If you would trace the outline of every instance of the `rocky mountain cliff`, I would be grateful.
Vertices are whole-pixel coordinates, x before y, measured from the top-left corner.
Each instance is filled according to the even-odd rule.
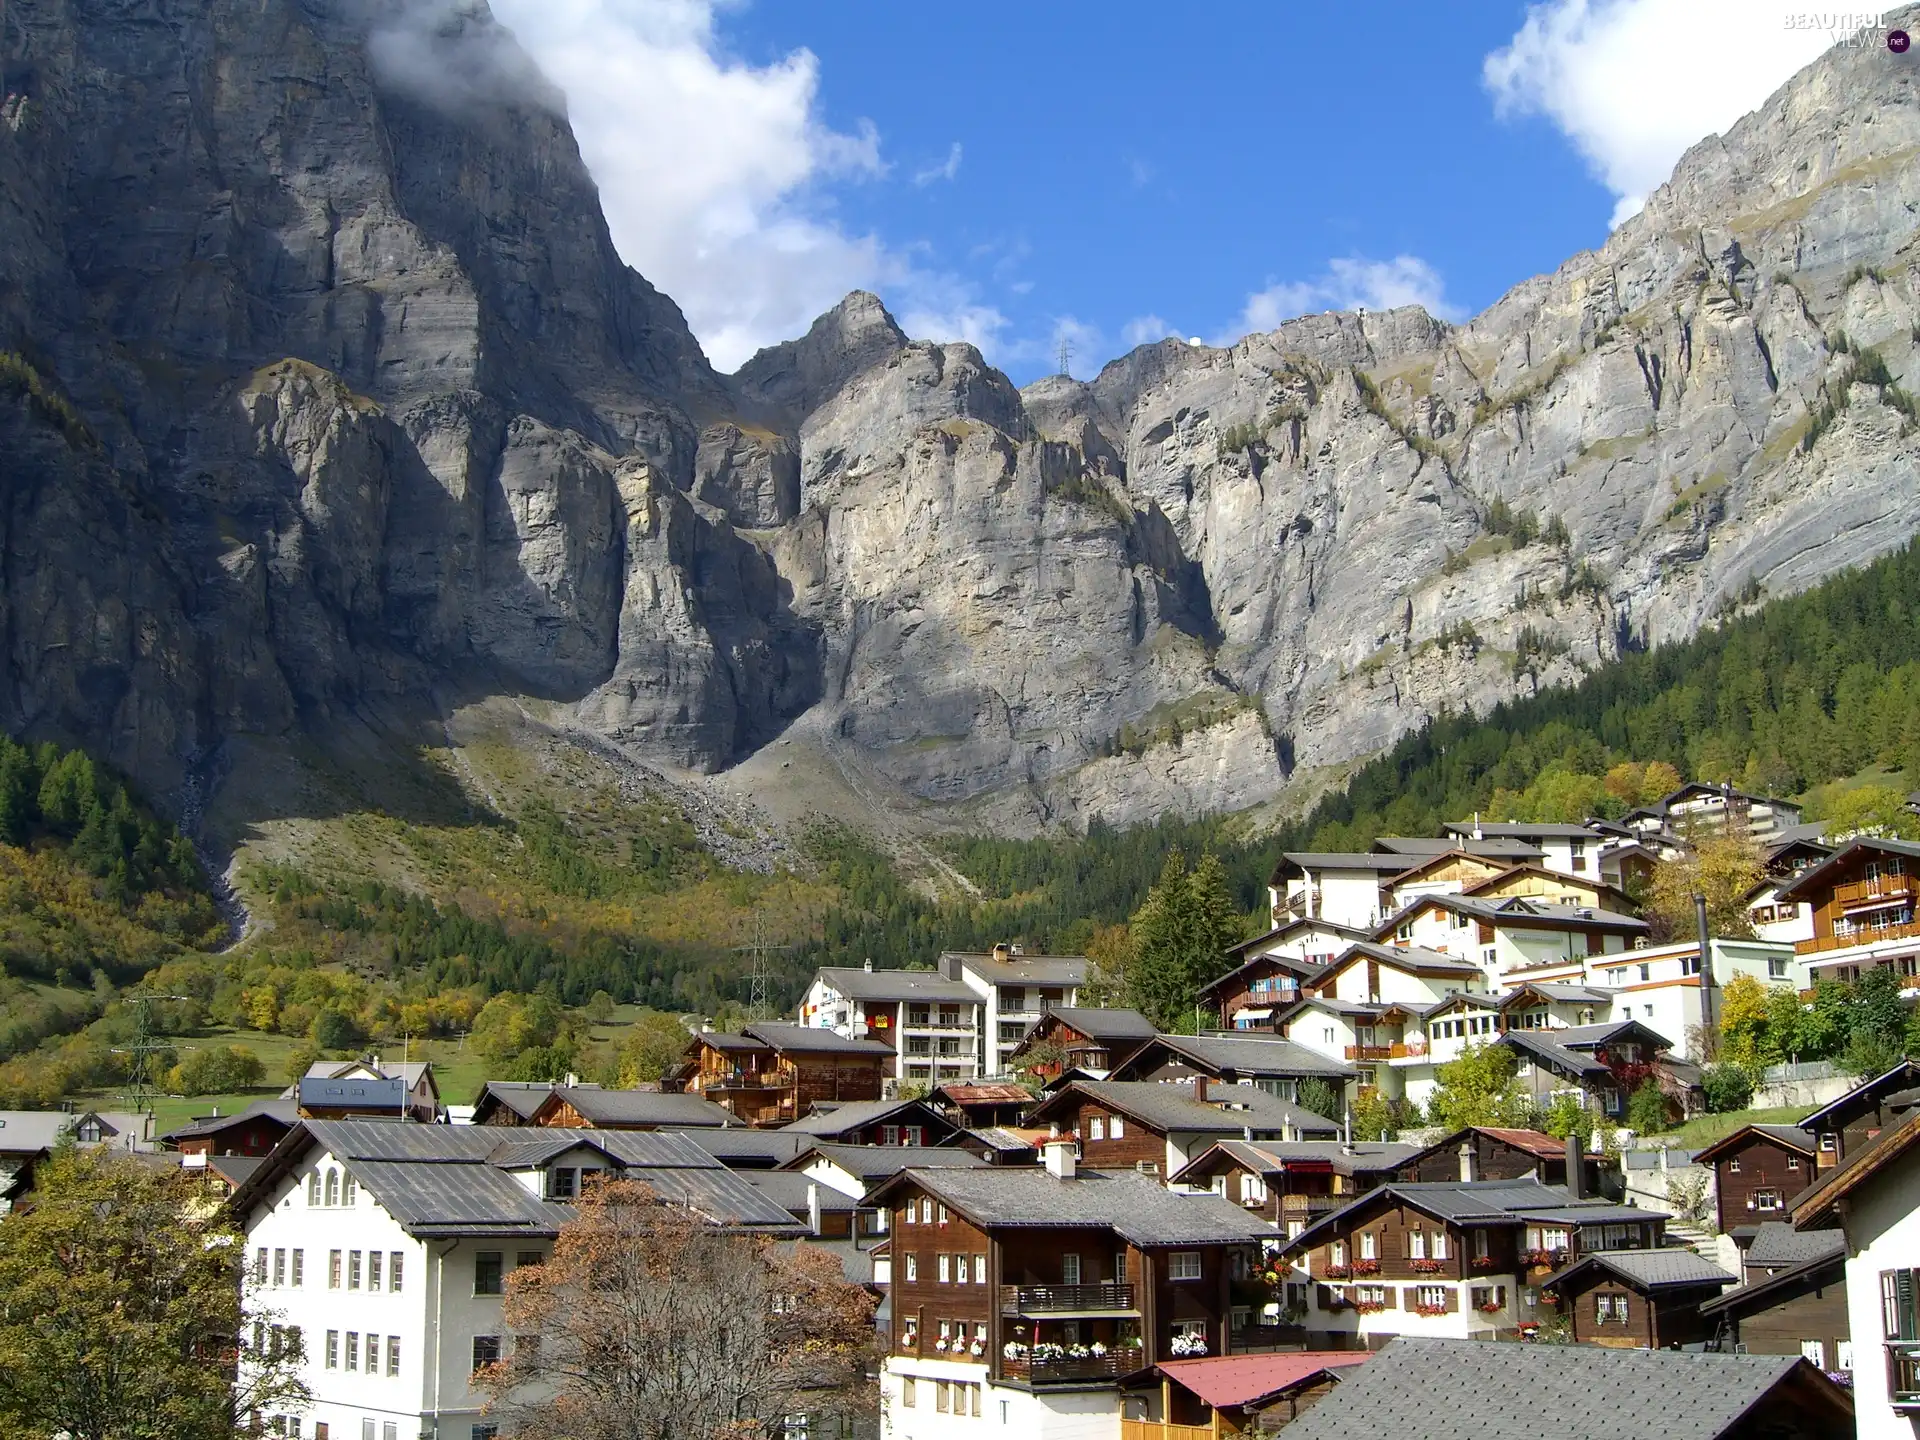
[[[730,377],[713,373],[675,306],[618,261],[558,101],[479,1],[434,11],[325,0],[11,0],[0,128],[0,611],[6,658],[0,724],[90,743],[165,795],[199,795],[237,740],[295,742],[369,715],[432,720],[479,696],[522,696],[571,732],[669,767],[722,772],[784,733],[821,745],[859,786],[993,825],[1242,807],[1296,791],[1446,706],[1482,705],[1870,558],[1920,530],[1919,435],[1905,390],[1920,344],[1920,109],[1911,62],[1876,48],[1834,49],[1731,131],[1695,147],[1638,218],[1460,327],[1413,310],[1309,316],[1222,350],[1166,342],[1133,352],[1086,385],[1058,376],[1019,391],[970,347],[910,341],[874,297],[859,294]]]

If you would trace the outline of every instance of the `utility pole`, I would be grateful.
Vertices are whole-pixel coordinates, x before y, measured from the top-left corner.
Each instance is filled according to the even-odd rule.
[[[1070,378],[1070,362],[1073,352],[1073,348],[1069,339],[1063,335],[1060,340],[1058,349],[1059,373]],[[0,0],[0,6],[4,6],[4,0]]]
[[[1699,974],[1704,1056],[1707,1060],[1717,1059],[1718,1041],[1713,995],[1714,983],[1710,928],[1706,895],[1696,892],[1694,899],[1700,970]]]

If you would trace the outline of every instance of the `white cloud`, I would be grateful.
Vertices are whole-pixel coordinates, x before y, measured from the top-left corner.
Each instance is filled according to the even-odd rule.
[[[1386,309],[1418,304],[1439,318],[1458,319],[1460,311],[1445,298],[1443,278],[1420,257],[1403,254],[1384,262],[1349,256],[1329,261],[1325,274],[1314,280],[1276,283],[1250,296],[1233,330],[1217,338],[1216,343],[1229,344],[1246,334],[1271,330],[1287,319],[1323,310]]]
[[[923,273],[875,236],[851,233],[834,220],[822,194],[826,186],[884,176],[879,137],[870,123],[849,132],[831,129],[818,115],[819,63],[804,48],[762,67],[727,54],[714,21],[725,0],[493,0],[493,8],[561,91],[584,158],[595,178],[615,244],[625,260],[678,302],[717,367],[732,370],[762,346],[803,333],[810,321],[855,288],[877,289],[913,304],[943,280]],[[414,0],[442,8],[449,0]]]
[[[951,146],[945,161],[919,170],[913,177],[915,186],[923,187],[936,181],[951,181],[955,179],[960,169],[963,156],[963,145],[956,140]]]
[[[1122,328],[1122,339],[1129,349],[1153,343],[1176,334],[1175,328],[1155,313],[1129,319]]]
[[[1648,194],[1666,180],[1685,149],[1711,133],[1722,133],[1743,115],[1761,105],[1780,84],[1863,21],[1857,12],[1837,31],[1790,26],[1788,18],[1812,13],[1775,0],[1548,0],[1530,7],[1525,23],[1507,46],[1485,58],[1482,76],[1502,116],[1538,114],[1550,119],[1579,149],[1597,178],[1619,198],[1611,223],[1617,225],[1640,209]]]

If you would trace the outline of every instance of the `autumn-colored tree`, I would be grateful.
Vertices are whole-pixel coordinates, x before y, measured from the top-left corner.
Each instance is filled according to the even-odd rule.
[[[1835,844],[1856,837],[1920,839],[1920,817],[1906,807],[1906,789],[1876,785],[1864,785],[1845,790],[1827,800],[1811,818],[1825,820],[1828,841]]]
[[[1095,1006],[1124,1006],[1127,1002],[1127,972],[1132,953],[1128,929],[1125,923],[1095,927],[1085,949],[1089,965],[1086,985],[1082,989],[1082,1003]]]
[[[65,1149],[39,1166],[35,1203],[0,1224],[0,1433],[39,1440],[233,1440],[244,1433],[250,1412],[298,1411],[307,1397],[298,1380],[302,1337],[244,1296],[239,1270],[244,1238],[224,1219],[209,1218],[209,1196],[191,1171],[159,1169],[111,1151]]]
[[[1603,781],[1604,787],[1626,810],[1651,804],[1682,787],[1683,779],[1675,767],[1663,761],[1641,763],[1626,761],[1615,765],[1608,770]]]
[[[1719,1005],[1720,1058],[1750,1067],[1772,1063],[1779,1058],[1771,1033],[1771,998],[1766,987],[1754,976],[1743,974],[1733,978],[1720,990]]]
[[[1746,899],[1763,876],[1760,850],[1752,841],[1738,835],[1708,838],[1697,845],[1690,855],[1655,865],[1645,897],[1649,918],[1661,938],[1690,939],[1696,934],[1694,898],[1697,893],[1706,896],[1710,933],[1716,938],[1750,938],[1754,934]]]
[[[872,1301],[863,1288],[844,1279],[840,1259],[823,1249],[724,1230],[632,1181],[595,1186],[579,1205],[578,1218],[561,1228],[552,1256],[542,1265],[516,1268],[509,1282],[503,1318],[515,1337],[512,1353],[480,1373],[476,1383],[490,1396],[489,1415],[510,1440],[771,1440],[795,1414],[857,1418],[873,1408],[876,1349]]]

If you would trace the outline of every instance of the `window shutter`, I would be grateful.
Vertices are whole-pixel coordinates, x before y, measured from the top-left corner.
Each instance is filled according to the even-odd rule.
[[[1448,1314],[1455,1313],[1459,1310],[1460,1298],[1458,1288],[1448,1287],[1445,1292],[1445,1309]]]

